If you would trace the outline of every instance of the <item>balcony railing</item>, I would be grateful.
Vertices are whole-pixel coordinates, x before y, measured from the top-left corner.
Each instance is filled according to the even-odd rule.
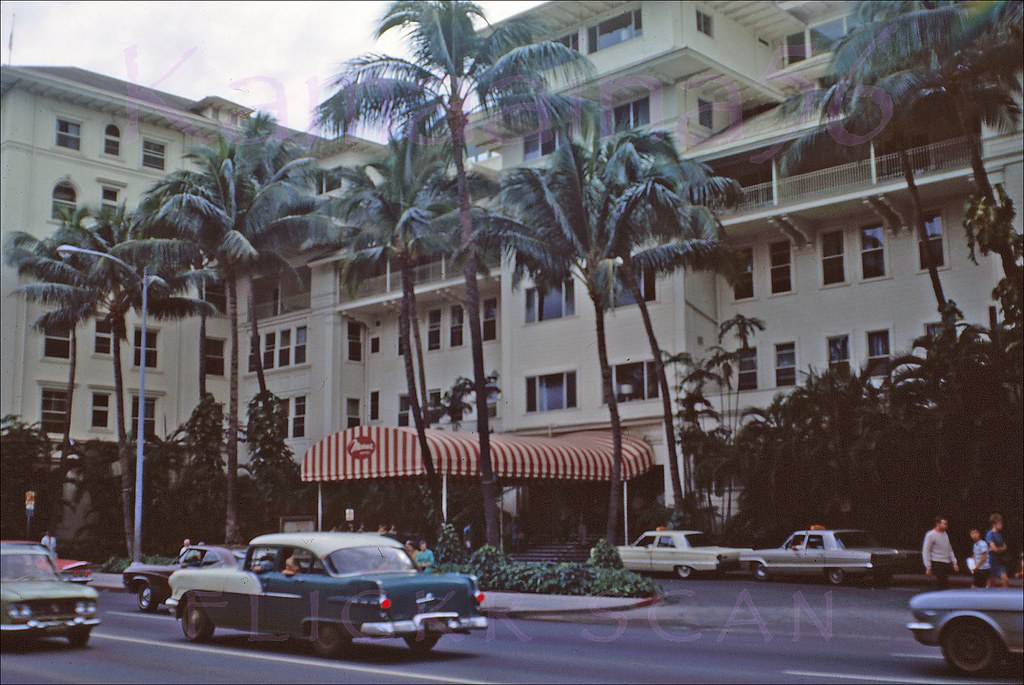
[[[354,299],[387,293],[400,293],[402,288],[402,277],[400,271],[389,268],[388,273],[367,278],[360,283]],[[414,281],[416,285],[430,284],[461,277],[462,273],[460,269],[452,269],[445,259],[426,263],[415,267],[413,273]],[[497,268],[501,263],[497,260],[489,260],[485,263],[489,269]]]
[[[889,153],[862,160],[843,164],[803,174],[778,178],[774,181],[765,182],[743,188],[744,196],[738,206],[724,213],[732,215],[750,212],[792,204],[817,197],[824,197],[849,192],[899,180],[903,177],[899,153]],[[966,167],[970,162],[969,148],[964,138],[956,138],[910,149],[906,152],[917,177],[925,177],[931,174]]]
[[[303,310],[310,308],[311,299],[309,291],[289,296],[279,297],[275,301],[265,302],[257,302],[253,307],[256,316],[260,319],[281,315]]]

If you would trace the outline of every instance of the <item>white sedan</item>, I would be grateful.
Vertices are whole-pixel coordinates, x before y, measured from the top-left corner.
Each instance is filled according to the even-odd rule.
[[[625,567],[630,570],[649,572],[674,572],[679,578],[688,579],[696,572],[717,572],[739,567],[740,554],[752,550],[715,546],[710,543],[702,531],[690,531],[659,530],[645,532],[631,545],[617,547]]]

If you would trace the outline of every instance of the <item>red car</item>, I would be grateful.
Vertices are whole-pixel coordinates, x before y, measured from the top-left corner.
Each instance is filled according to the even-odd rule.
[[[63,559],[51,554],[59,571],[64,578],[73,582],[82,583],[87,583],[91,581],[91,562],[86,561]],[[1,540],[2,544],[11,545],[27,545],[35,547],[45,548],[41,543],[32,541],[20,540]]]

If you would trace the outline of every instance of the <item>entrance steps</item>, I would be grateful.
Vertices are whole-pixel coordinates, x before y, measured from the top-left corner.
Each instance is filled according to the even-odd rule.
[[[573,562],[580,563],[588,561],[593,542],[584,543],[577,541],[571,542],[553,542],[532,546],[523,552],[508,554],[509,559],[514,561],[531,562]]]

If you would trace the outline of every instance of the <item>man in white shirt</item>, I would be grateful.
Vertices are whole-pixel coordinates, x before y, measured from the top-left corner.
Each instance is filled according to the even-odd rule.
[[[57,542],[55,537],[47,530],[41,540],[41,544],[49,550],[52,555],[56,556],[56,550]]]
[[[943,590],[948,588],[948,578],[951,572],[959,572],[959,567],[947,533],[948,523],[947,518],[939,516],[935,520],[935,527],[926,533],[922,549],[922,558],[927,575],[936,577],[938,589]]]

